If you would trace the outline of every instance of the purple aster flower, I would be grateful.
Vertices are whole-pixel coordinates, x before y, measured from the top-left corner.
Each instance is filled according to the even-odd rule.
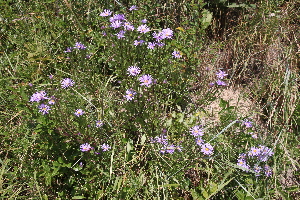
[[[142,75],[139,79],[139,81],[142,83],[139,85],[145,85],[146,87],[150,87],[151,82],[152,84],[153,78],[150,76],[152,75]]]
[[[67,47],[66,51],[64,51],[65,53],[72,52],[73,47],[72,49],[72,47]]]
[[[118,20],[119,21],[126,21],[125,15],[123,14],[115,14],[114,16],[110,18],[110,22],[113,22]]]
[[[269,158],[270,157],[275,154],[273,153],[275,152],[271,151],[273,150],[265,146],[261,145],[259,146],[260,152],[259,156],[258,154],[258,159],[263,162],[266,162]]]
[[[61,83],[61,87],[65,89],[66,88],[73,86],[75,83],[72,79],[68,78],[66,78],[62,80]]]
[[[28,83],[28,86],[32,87],[34,85],[32,83]]]
[[[161,32],[157,33],[155,32],[152,34],[154,39],[156,39],[157,43],[158,42],[163,39],[164,39]]]
[[[156,43],[156,45],[160,47],[166,46],[165,45],[165,43],[161,42]]]
[[[150,28],[146,25],[140,25],[137,29],[138,32],[142,33],[146,33],[150,31]]]
[[[122,31],[118,31],[120,32],[116,34],[116,35],[118,39],[124,38],[125,36],[124,37],[125,31],[124,30],[120,30]]]
[[[107,151],[112,148],[107,144],[103,143],[105,144],[101,145],[101,148],[103,151]]]
[[[196,144],[199,146],[202,146],[204,144],[204,140],[200,137],[199,136],[196,140]]]
[[[110,16],[112,13],[113,12],[107,9],[103,9],[105,10],[100,14],[100,16],[105,17]]]
[[[140,21],[145,24],[146,22],[147,24],[147,19],[144,19]]]
[[[243,153],[242,152],[239,156],[239,158],[244,160],[245,159],[246,159],[247,154]]]
[[[255,171],[255,176],[260,176],[260,173],[262,168],[256,164],[255,164],[253,168],[254,173]]]
[[[264,168],[265,175],[268,177],[272,176],[273,173],[272,170],[269,165],[265,165]]]
[[[117,21],[113,21],[111,24],[111,27],[115,29],[121,27],[122,26],[122,22],[119,20],[115,20]]]
[[[216,82],[217,85],[222,86],[226,86],[227,85],[224,81],[218,80]]]
[[[152,42],[148,42],[148,44],[147,48],[150,49],[154,49],[154,48],[156,44],[157,43]]]
[[[130,89],[126,91],[126,95],[125,96],[128,101],[129,101],[133,100],[135,95],[137,94],[134,90]]]
[[[164,40],[166,38],[171,39],[173,35],[173,31],[169,28],[165,29],[164,28],[161,32],[161,34]]]
[[[104,123],[100,120],[97,120],[96,123],[96,127],[98,128],[102,126],[103,126]]]
[[[208,143],[204,143],[201,147],[201,152],[205,154],[205,155],[209,155],[213,154],[213,147]]]
[[[167,152],[165,153],[173,154],[175,151],[176,147],[172,144],[168,146],[167,146],[165,150]]]
[[[55,103],[55,99],[56,99],[53,95],[48,102],[49,105],[54,105]]]
[[[134,43],[135,46],[141,45],[146,41],[142,40],[135,40]]]
[[[91,150],[92,148],[89,143],[85,143],[85,144],[80,145],[80,151],[85,152]]]
[[[248,153],[249,156],[256,156],[260,155],[261,150],[259,149],[261,148],[251,147],[251,149]]]
[[[78,42],[76,42],[74,48],[77,49],[86,49],[86,48],[82,43]]]
[[[136,75],[140,74],[141,71],[139,67],[135,66],[130,66],[127,70],[129,75],[134,76],[138,76]]]
[[[133,25],[128,22],[124,22],[124,26],[123,24],[125,30],[133,31],[135,29]]]
[[[50,109],[51,111],[50,106],[43,104],[42,104],[37,108],[39,108],[39,112],[40,112],[44,115],[49,113],[49,111]]]
[[[45,91],[40,91],[35,93],[31,96],[30,101],[31,102],[40,102],[40,101],[45,99],[49,99],[49,98],[45,96],[47,95]]]
[[[191,136],[192,135],[195,137],[203,136],[204,134],[204,132],[202,128],[200,127],[202,126],[197,125],[193,127],[190,129]]]
[[[179,51],[175,51],[175,49],[172,54],[174,58],[181,58],[182,56],[180,52]]]
[[[129,9],[130,11],[134,10],[138,10],[138,7],[136,5],[132,5]]]
[[[162,144],[166,146],[168,145],[168,140],[166,135],[162,134],[160,136],[156,136],[154,139],[153,138],[151,143],[158,143]]]
[[[238,159],[237,165],[245,169],[241,169],[244,171],[248,172],[250,168],[248,164],[247,164],[245,159]]]
[[[220,70],[218,70],[220,71],[216,73],[217,78],[220,79],[224,79],[225,77],[225,76],[229,75],[224,72]]]
[[[246,128],[250,128],[253,127],[253,122],[252,122],[247,119],[246,119],[245,120],[244,119],[242,123]]]
[[[81,109],[77,109],[75,113],[74,114],[78,117],[84,114],[85,112]]]

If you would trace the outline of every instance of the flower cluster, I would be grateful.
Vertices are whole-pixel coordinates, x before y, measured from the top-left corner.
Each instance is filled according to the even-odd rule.
[[[237,165],[243,168],[242,169],[242,170],[247,172],[251,170],[251,169],[254,171],[256,176],[260,176],[263,171],[266,177],[268,177],[272,175],[272,170],[269,166],[265,164],[264,167],[259,166],[258,162],[259,163],[263,162],[264,163],[268,161],[269,157],[271,157],[274,153],[271,149],[265,146],[261,145],[257,146],[259,147],[251,147],[250,151],[249,151],[246,153],[240,154],[240,155],[237,161]],[[252,160],[255,164],[254,165],[252,169],[249,164],[247,163],[247,159],[248,159]]]
[[[223,86],[227,86],[227,85],[223,80],[228,74],[227,75],[224,71],[220,70],[216,73],[217,81],[215,82],[210,83],[210,86],[212,86],[216,84],[216,85]]]
[[[63,52],[68,53],[72,52],[73,49],[84,50],[87,48],[85,45],[80,42],[76,42],[74,46],[72,47],[67,47],[66,51]]]
[[[55,98],[53,95],[51,98],[47,97],[47,93],[44,91],[40,91],[35,93],[31,96],[30,101],[31,102],[40,102],[44,100],[50,100],[48,101],[48,105],[43,103],[42,103],[38,106],[39,112],[41,112],[43,115],[48,114],[51,109],[50,105],[54,105],[55,103]]]
[[[173,154],[175,151],[176,150],[180,152],[182,152],[182,146],[178,145],[178,146],[173,145],[175,144],[169,144],[168,140],[166,135],[162,134],[159,136],[154,137],[156,138],[150,138],[150,143],[157,143],[161,145],[161,150],[159,152],[163,154]]]
[[[110,23],[110,27],[119,31],[118,33],[114,34],[119,39],[125,38],[126,36],[126,31],[132,31],[136,30],[139,33],[144,35],[138,36],[138,38],[139,38],[151,31],[151,28],[146,24],[148,19],[144,19],[140,21],[142,24],[133,25],[130,21],[127,20],[125,15],[123,14],[114,14],[113,16],[109,18]],[[144,44],[145,43],[146,44],[148,49],[155,49],[155,47],[162,47],[166,44],[162,42],[162,41],[166,39],[172,39],[173,35],[173,31],[169,28],[165,28],[160,31],[152,33],[152,37],[151,41],[146,42],[143,40],[137,39],[139,40],[134,40],[133,46],[139,46]],[[105,17],[111,16],[113,12],[107,9],[103,9],[105,10],[100,14],[100,16]],[[182,56],[180,52],[178,51],[174,51],[172,55],[176,58],[180,58]],[[137,6],[134,5],[129,8],[130,11],[137,10]],[[105,31],[103,34],[106,35]]]
[[[213,146],[211,144],[207,143],[206,144],[202,138],[203,134],[204,136],[204,130],[200,127],[202,127],[201,125],[197,125],[195,126],[191,128],[190,127],[190,131],[191,135],[195,137],[196,139],[196,144],[201,147],[201,152],[206,155],[212,155],[214,150]]]

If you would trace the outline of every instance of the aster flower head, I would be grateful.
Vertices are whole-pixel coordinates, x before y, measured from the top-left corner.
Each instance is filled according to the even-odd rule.
[[[269,177],[272,176],[273,172],[269,165],[265,165],[264,168],[265,176]]]
[[[137,29],[138,32],[146,34],[144,33],[146,33],[150,31],[150,28],[146,25],[140,25]]]
[[[84,114],[85,112],[81,109],[77,109],[75,113],[74,114],[78,117]]]
[[[248,153],[249,156],[256,156],[260,155],[261,151],[260,148],[252,147],[251,148],[251,149]]]
[[[152,34],[154,39],[158,42],[164,39],[163,34],[162,36],[162,32],[157,33],[155,32]]]
[[[142,86],[143,85],[147,87],[150,87],[151,83],[152,85],[153,80],[152,76],[147,74],[148,75],[142,75],[139,79],[139,81],[142,83],[140,85]]]
[[[202,146],[204,144],[204,140],[200,137],[196,138],[196,143],[198,146]]]
[[[65,89],[74,85],[75,83],[72,79],[68,78],[66,78],[62,80],[61,83],[61,87]]]
[[[245,120],[244,119],[242,123],[246,128],[250,128],[253,127],[253,122],[252,122],[247,119],[246,119]]]
[[[129,75],[134,76],[138,76],[136,75],[140,74],[141,71],[139,67],[135,66],[129,66],[129,68],[127,70]]]
[[[124,22],[124,24],[123,25],[125,30],[133,31],[135,29],[133,25],[132,24],[128,22]]]
[[[105,17],[110,16],[112,13],[113,12],[108,9],[104,9],[104,10],[100,15],[100,16]]]
[[[227,74],[221,70],[218,70],[220,71],[216,73],[217,78],[220,79],[224,79],[225,77],[225,76],[229,75]]]
[[[254,173],[255,171],[255,176],[260,176],[260,171],[261,173],[262,168],[256,164],[255,164],[253,168]]]
[[[137,94],[134,90],[130,89],[126,91],[126,93],[125,98],[129,101],[133,100],[135,95]]]
[[[147,24],[147,19],[144,19],[140,21],[145,24],[146,22]]]
[[[152,141],[152,143],[158,143],[162,144],[166,146],[168,145],[168,140],[166,135],[162,134],[160,136],[156,136]]]
[[[216,84],[220,86],[227,86],[227,84],[223,81],[221,81],[220,79],[216,81]]]
[[[156,44],[157,43],[152,42],[148,42],[148,44],[147,48],[150,49],[154,49],[154,48]]]
[[[181,58],[182,56],[180,52],[175,50],[174,50],[172,54],[173,57],[176,58]]]
[[[57,99],[53,96],[49,99],[48,104],[50,105],[54,105],[55,103],[55,99]]]
[[[31,102],[39,102],[45,99],[49,99],[46,95],[48,94],[44,91],[40,91],[35,93],[31,96],[30,101]]]
[[[247,164],[245,159],[238,159],[237,164],[239,166],[243,168],[242,170],[248,172],[250,168],[248,164]]]
[[[138,7],[136,5],[132,5],[129,9],[130,11],[137,10],[138,10]]]
[[[176,147],[172,144],[170,145],[168,145],[165,149],[166,153],[173,154],[175,151]]]
[[[202,128],[200,127],[202,126],[197,125],[191,128],[190,129],[191,136],[192,135],[195,137],[203,136],[204,134],[204,132]]]
[[[66,51],[63,52],[67,53],[72,52],[73,47],[67,47]]]
[[[142,45],[145,41],[143,40],[135,40],[134,42],[134,46]]]
[[[173,35],[173,31],[169,28],[165,29],[164,28],[161,32],[161,34],[164,40],[166,38],[171,39]]]
[[[123,14],[115,14],[114,16],[110,18],[110,22],[121,21],[126,21],[125,15]]]
[[[270,157],[275,153],[272,151],[273,150],[265,146],[261,145],[259,147],[260,151],[260,154],[258,155],[258,159],[263,162],[266,162],[269,158]]]
[[[50,106],[43,104],[42,104],[37,108],[39,108],[39,112],[40,112],[44,115],[49,113],[49,111],[50,109],[51,111]]]
[[[125,32],[124,30],[120,30],[119,33],[116,34],[117,38],[120,39],[126,37],[124,36]]]
[[[97,128],[102,127],[104,123],[100,120],[97,120],[96,122],[96,126]]]
[[[213,154],[213,150],[214,150],[212,146],[208,143],[203,143],[205,144],[202,144],[201,148],[201,152],[206,155],[212,155]]]
[[[86,46],[83,44],[79,42],[76,42],[74,48],[74,49],[78,49],[81,50],[86,49]]]
[[[114,21],[113,21],[110,26],[115,29],[120,28],[122,25],[123,24],[122,21],[118,20]]]
[[[101,145],[101,149],[104,151],[107,151],[111,149],[110,145],[103,143],[105,144]]]
[[[85,143],[81,145],[80,146],[80,151],[85,152],[91,150],[92,148],[89,143]]]

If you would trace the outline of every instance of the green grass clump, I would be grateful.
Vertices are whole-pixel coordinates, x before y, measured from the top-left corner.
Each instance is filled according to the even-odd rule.
[[[247,1],[241,4],[223,2],[185,1],[130,2],[126,1],[64,1],[36,2],[0,1],[1,9],[0,21],[1,25],[0,126],[1,147],[0,152],[0,197],[6,199],[215,199],[290,199],[297,198],[299,186],[299,80],[298,56],[298,3],[293,1],[266,1],[257,2]],[[224,95],[233,90],[237,90],[243,98],[253,102],[246,112]],[[237,23],[232,24],[219,18],[225,13],[228,20],[231,15],[237,18]],[[106,16],[100,15],[105,9],[109,9]]]

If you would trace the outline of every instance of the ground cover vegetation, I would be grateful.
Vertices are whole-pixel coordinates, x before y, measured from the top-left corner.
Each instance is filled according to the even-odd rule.
[[[265,199],[298,199],[300,186],[299,162],[300,152],[299,133],[300,115],[299,92],[299,12],[300,2],[296,0],[235,1],[217,0],[213,1],[195,0],[128,1],[124,0],[62,0],[28,1],[9,0],[0,2],[0,63],[0,121],[0,198],[5,199],[236,199],[240,200]],[[239,97],[226,99],[223,94],[232,91],[238,91]],[[245,111],[232,101],[251,102]]]

